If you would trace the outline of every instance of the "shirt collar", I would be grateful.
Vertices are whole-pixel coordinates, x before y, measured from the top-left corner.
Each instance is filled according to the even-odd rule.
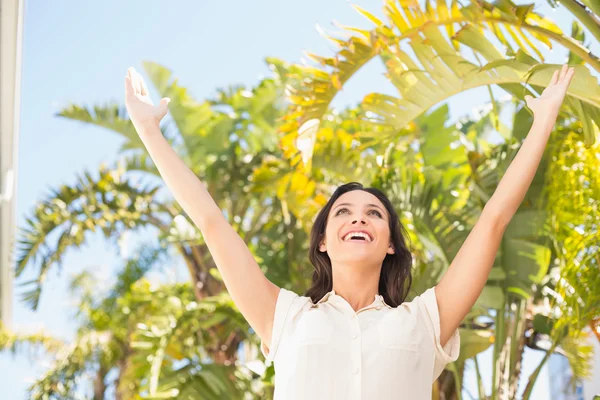
[[[340,296],[339,295],[338,296],[333,288],[332,290],[326,293],[315,305],[329,301],[334,301],[338,299],[345,301],[347,301]],[[374,297],[374,302],[371,304],[374,306],[379,305],[383,305],[389,308],[393,308],[391,306],[386,303],[385,302],[383,296],[376,294]]]

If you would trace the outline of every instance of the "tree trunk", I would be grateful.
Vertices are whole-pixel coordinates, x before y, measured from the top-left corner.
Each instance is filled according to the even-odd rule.
[[[498,379],[499,381],[497,393],[497,399],[507,400],[510,399],[509,394],[509,386],[510,376],[509,372],[511,359],[511,344],[513,339],[512,335],[506,335],[506,339],[502,345],[499,356],[499,360]],[[512,332],[514,322],[514,318],[509,317],[510,319],[506,325],[506,332]]]
[[[205,245],[195,245],[188,247],[181,246],[180,249],[188,267],[196,299],[200,301],[207,297],[215,295],[226,289],[223,283],[215,279],[209,272],[210,268],[217,268],[212,258],[208,257],[209,252]],[[244,339],[246,335],[236,331],[232,332],[227,338],[221,339],[221,335],[219,335],[219,325],[208,330],[211,337],[215,339],[214,346],[206,346],[205,349],[214,363],[224,365],[233,365],[237,360],[237,351],[240,344]]]
[[[533,303],[533,299],[531,298],[526,301],[523,301],[524,307],[521,311],[517,322],[516,337],[513,339],[517,340],[517,345],[513,354],[515,358],[513,371],[510,373],[508,391],[510,399],[517,399],[517,392],[521,374],[523,356],[526,343],[526,338],[525,333],[531,328],[532,330],[532,318],[533,314],[532,309]]]
[[[134,397],[138,390],[139,383],[132,375],[131,367],[132,369],[130,357],[131,357],[132,353],[128,343],[122,345],[122,356],[117,364],[119,370],[118,375],[115,381],[115,400],[128,400]]]
[[[208,250],[204,245],[193,245],[188,247],[181,245],[179,249],[187,265],[195,297],[198,301],[202,301],[206,297],[214,295],[224,289],[224,285],[213,277],[209,272],[210,268],[216,268],[211,259],[209,264],[205,261]]]
[[[439,394],[439,400],[457,400],[456,391],[456,381],[452,372],[446,369],[441,374],[436,382],[438,386]]]
[[[104,381],[106,373],[105,369],[101,366],[99,366],[93,384],[94,389],[94,393],[93,400],[104,400],[104,396],[106,388],[106,385]]]

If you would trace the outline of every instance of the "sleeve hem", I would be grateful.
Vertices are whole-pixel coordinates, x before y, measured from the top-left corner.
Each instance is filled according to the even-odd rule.
[[[261,339],[260,349],[265,359],[265,363],[268,367],[272,364],[275,358],[279,344],[281,335],[282,335],[289,315],[289,311],[293,302],[298,296],[298,294],[280,287],[280,292],[277,300],[274,318],[270,348],[267,347]]]
[[[460,330],[456,329],[448,340],[445,346],[442,347],[439,335],[436,338],[436,346],[440,355],[444,361],[448,362],[452,362],[457,360],[459,355],[460,343],[460,338],[459,331]]]
[[[435,351],[434,381],[444,368],[446,364],[456,361],[458,359],[460,352],[460,335],[458,327],[454,332],[443,347],[440,338],[441,332],[439,315],[439,311],[437,303],[437,299],[434,286],[424,292],[421,297],[427,313],[431,322],[431,326],[430,329],[433,328],[433,335]]]

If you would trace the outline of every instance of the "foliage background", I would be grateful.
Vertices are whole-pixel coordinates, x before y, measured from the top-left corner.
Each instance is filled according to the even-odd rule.
[[[328,30],[333,19],[350,26],[372,28],[370,24],[343,0],[288,2],[266,0],[254,2],[192,2],[173,4],[167,8],[160,2],[120,2],[113,0],[94,5],[66,1],[58,6],[38,1],[26,1],[24,43],[23,96],[17,198],[18,226],[35,201],[47,194],[47,188],[73,182],[75,173],[84,170],[95,171],[101,162],[111,162],[123,139],[96,128],[53,117],[54,113],[68,103],[97,104],[110,100],[122,101],[122,78],[128,66],[134,65],[139,71],[143,60],[155,61],[170,68],[197,100],[212,97],[217,88],[239,83],[249,85],[255,84],[261,75],[269,74],[264,58],[272,55],[290,62],[300,61],[303,49],[318,54],[331,54],[331,47],[315,30],[316,22]],[[13,327],[32,331],[42,327],[53,335],[68,340],[75,334],[72,316],[75,309],[67,293],[68,275],[90,268],[96,276],[99,290],[106,288],[114,281],[114,269],[120,256],[135,244],[155,237],[157,232],[149,230],[142,235],[128,238],[120,251],[107,245],[99,235],[90,237],[89,245],[67,254],[60,277],[53,271],[48,278],[38,312],[31,312],[21,303],[15,287]],[[34,353],[31,360],[21,356],[16,359],[4,354],[0,356],[0,386],[9,390],[2,393],[8,399],[23,398],[27,380],[40,375],[44,368],[44,358]],[[335,100],[332,106],[341,107],[357,103],[366,94],[374,91],[393,94],[394,90],[382,76],[383,69],[378,62],[372,62],[344,87],[344,91]],[[490,98],[484,87],[454,97],[449,101],[452,122]],[[545,2],[539,2],[536,10],[552,19],[566,32],[570,32],[571,15],[552,11]],[[163,275],[155,274],[154,280],[187,281],[185,266],[180,264]],[[353,1],[379,17],[381,12],[381,1]],[[564,63],[566,53],[546,54],[549,62]],[[527,355],[523,373],[529,375],[527,359],[538,355]],[[597,43],[592,43],[592,52],[600,54]],[[539,391],[547,380],[541,377]]]

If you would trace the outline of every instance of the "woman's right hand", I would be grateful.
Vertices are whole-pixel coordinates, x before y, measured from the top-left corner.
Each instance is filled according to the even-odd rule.
[[[149,94],[147,87],[141,75],[132,67],[127,70],[128,74],[125,78],[125,98],[126,108],[130,118],[136,128],[146,124],[155,124],[158,126],[163,117],[167,114],[168,108],[169,98],[162,98],[158,106],[154,106]]]

